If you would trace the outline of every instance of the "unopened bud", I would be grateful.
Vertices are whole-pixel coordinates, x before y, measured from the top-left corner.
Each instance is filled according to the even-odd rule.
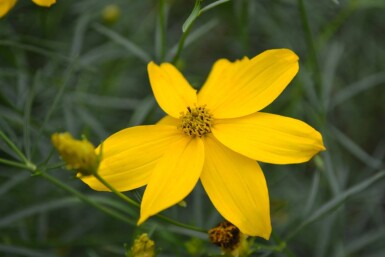
[[[93,174],[97,172],[98,165],[99,163],[99,159],[95,152],[95,148],[87,139],[77,140],[72,137],[70,133],[66,132],[64,133],[54,133],[51,137],[52,142],[59,154],[66,164],[67,169],[75,170],[75,171],[84,176]]]
[[[146,233],[144,233],[138,237],[134,242],[132,247],[131,247],[130,251],[126,252],[126,256],[129,257],[154,257],[155,255],[155,245],[154,241],[151,240]]]
[[[105,6],[102,11],[102,18],[104,22],[108,24],[112,24],[116,22],[119,19],[120,15],[120,9],[118,5],[114,4],[109,4]]]

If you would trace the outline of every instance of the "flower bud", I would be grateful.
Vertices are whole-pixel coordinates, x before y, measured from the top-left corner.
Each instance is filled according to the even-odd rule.
[[[102,18],[104,22],[108,24],[112,24],[116,22],[119,19],[120,15],[120,9],[118,5],[114,4],[109,4],[105,6],[102,11]]]
[[[97,172],[98,165],[99,163],[99,159],[95,152],[95,148],[87,139],[77,140],[72,137],[70,133],[66,132],[64,133],[54,133],[51,137],[52,142],[54,146],[66,164],[67,169],[75,170],[79,174],[84,176],[93,174]]]
[[[151,240],[146,233],[144,233],[138,237],[134,242],[132,247],[131,247],[130,251],[126,252],[126,256],[129,257],[154,257],[155,255],[155,245],[154,241]]]

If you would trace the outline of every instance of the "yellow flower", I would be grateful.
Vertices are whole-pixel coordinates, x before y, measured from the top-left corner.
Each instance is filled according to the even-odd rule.
[[[60,155],[67,165],[67,169],[75,170],[82,176],[90,175],[96,172],[99,164],[99,159],[95,152],[94,146],[87,139],[77,140],[72,137],[70,133],[66,132],[64,133],[55,133],[51,136],[51,140]]]
[[[307,161],[324,148],[321,134],[302,121],[259,111],[271,103],[282,92],[298,71],[298,57],[289,49],[278,49],[266,51],[251,59],[246,58],[233,62],[223,59],[219,60],[215,63],[207,80],[198,94],[176,68],[167,62],[159,66],[152,62],[148,64],[148,73],[153,92],[158,103],[167,114],[157,125],[138,126],[124,129],[107,138],[103,144],[103,159],[100,164],[99,174],[118,190],[125,191],[147,185],[141,204],[140,224],[153,215],[183,200],[193,189],[199,179],[213,204],[222,216],[239,228],[241,232],[247,235],[258,236],[268,239],[271,232],[269,201],[268,192],[264,175],[257,161],[279,164],[299,163]],[[91,176],[82,180],[95,190],[109,190]]]
[[[17,0],[0,0],[0,18],[7,14],[13,7],[16,3]],[[49,7],[53,4],[56,3],[56,0],[32,0],[34,3],[40,6]]]

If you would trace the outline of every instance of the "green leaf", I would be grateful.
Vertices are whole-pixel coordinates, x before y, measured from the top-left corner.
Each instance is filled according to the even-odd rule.
[[[304,221],[286,238],[286,242],[297,234],[301,230],[308,225],[318,220],[326,215],[331,213],[348,199],[348,198],[365,190],[376,182],[385,178],[385,170],[381,170],[376,174],[370,177],[364,181],[358,184],[343,192],[326,203],[319,208]]]
[[[134,43],[126,38],[120,35],[114,31],[101,25],[97,24],[93,26],[94,29],[100,33],[106,36],[116,43],[122,46],[145,63],[147,64],[151,59],[151,57],[144,51],[138,46]]]

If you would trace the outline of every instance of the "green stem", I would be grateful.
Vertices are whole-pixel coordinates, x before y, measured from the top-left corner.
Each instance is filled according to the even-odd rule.
[[[31,167],[26,165],[26,164],[21,163],[12,161],[6,159],[0,158],[0,163],[7,164],[5,165],[12,166],[18,168],[30,170],[31,168]]]
[[[132,220],[127,218],[123,215],[113,210],[101,205],[93,200],[90,199],[78,191],[68,186],[47,173],[39,171],[37,174],[54,184],[60,188],[70,193],[75,196],[82,201],[109,215],[115,218],[131,225],[134,224]]]
[[[109,189],[120,198],[125,201],[134,206],[139,207],[140,207],[140,204],[135,201],[122,193],[118,191],[112,186],[103,178],[97,173],[95,173],[94,176],[97,179],[105,186]]]
[[[212,3],[206,6],[200,10],[200,12],[201,14],[208,11],[209,10],[214,8],[222,4],[231,1],[229,0],[219,0],[217,1]]]
[[[162,63],[163,62],[165,58],[166,50],[166,28],[165,9],[165,0],[160,0],[159,3],[158,16],[159,14],[159,42],[160,46],[159,47],[160,52],[159,56]]]
[[[167,222],[176,226],[191,230],[204,233],[207,234],[208,232],[208,231],[202,228],[200,228],[190,225],[185,224],[172,219],[163,215],[159,214],[158,214],[155,216]]]
[[[63,162],[58,163],[52,164],[48,166],[45,166],[45,170],[51,170],[60,168],[65,169],[65,163]]]
[[[201,0],[195,0],[195,4],[193,9],[191,13],[183,25],[182,28],[183,33],[179,41],[177,51],[172,61],[172,62],[175,66],[179,59],[185,43],[186,39],[189,34],[191,30],[192,26],[197,18],[199,17],[201,9]]]
[[[298,5],[302,24],[305,34],[305,36],[310,53],[310,58],[315,78],[315,83],[319,91],[322,87],[322,79],[321,72],[318,61],[317,53],[311,30],[309,23],[305,6],[303,0],[297,0]]]
[[[183,49],[185,42],[186,39],[190,31],[191,31],[192,25],[195,22],[193,21],[192,21],[190,26],[188,27],[186,31],[184,31],[178,44],[177,52],[176,53],[172,61],[172,62],[175,66],[176,64],[180,58],[181,53]]]
[[[97,179],[105,186],[109,189],[120,198],[125,201],[139,208],[140,208],[140,204],[122,193],[118,191],[112,186],[104,179],[98,174],[97,173],[93,176]],[[207,231],[201,228],[198,228],[194,226],[188,225],[185,224],[174,220],[168,217],[164,216],[160,214],[155,215],[164,221],[165,221],[176,226],[200,232],[207,233]]]
[[[11,140],[1,131],[0,132],[0,136],[6,143],[19,157],[25,164],[29,164],[30,163],[28,159],[25,156]]]
[[[281,252],[285,254],[289,257],[295,257],[297,256],[288,249],[286,241],[283,240],[279,237],[276,234],[272,233],[272,238],[278,245],[280,253]]]
[[[74,70],[74,65],[69,65],[69,66],[65,72],[65,75],[63,76],[63,80],[55,97],[52,104],[48,110],[47,114],[46,114],[41,126],[40,127],[37,133],[36,140],[35,142],[39,142],[42,135],[44,129],[49,120],[59,104],[59,100],[61,99],[65,89],[68,85],[73,74]],[[34,148],[32,150],[32,157],[36,150],[36,147]],[[36,143],[35,143],[35,147],[38,144]]]
[[[195,4],[193,9],[191,13],[183,25],[182,28],[183,33],[179,41],[177,50],[172,62],[175,65],[179,59],[185,43],[186,39],[189,34],[194,23],[200,15],[214,8],[219,5],[231,1],[229,0],[219,0],[215,2],[210,4],[203,8],[201,8],[201,4],[202,0],[195,0]]]

